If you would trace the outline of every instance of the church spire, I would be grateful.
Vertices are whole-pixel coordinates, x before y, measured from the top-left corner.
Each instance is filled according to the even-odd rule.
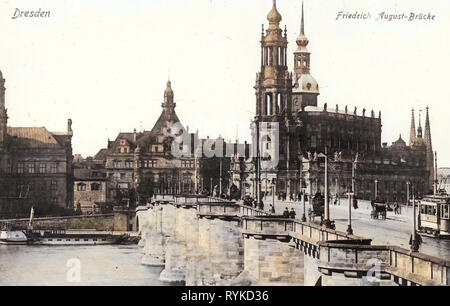
[[[318,83],[310,73],[311,55],[307,48],[309,41],[305,33],[305,20],[304,5],[302,1],[301,16],[300,33],[296,40],[297,48],[294,54],[294,74],[295,72],[293,95],[294,93],[294,104],[293,111],[297,112],[307,106],[317,106],[317,97],[320,93]]]
[[[412,109],[411,125],[410,128],[410,136],[409,145],[412,146],[416,139],[416,131],[415,122],[414,109]]]
[[[301,35],[305,35],[304,28],[304,5],[302,0],[302,9],[301,24],[301,29],[300,33]]]
[[[305,34],[304,17],[304,6],[302,1],[301,23],[300,34],[296,40],[298,47],[294,54],[295,59],[295,63],[294,68],[296,75],[306,74],[310,74],[310,53],[307,48],[309,41]]]
[[[435,171],[436,171],[435,166],[434,152],[433,152],[431,136],[430,122],[429,115],[429,108],[427,105],[426,110],[425,129],[424,140],[424,141],[426,145],[426,163],[427,169],[429,173],[429,177],[428,182],[429,186],[429,190],[431,190],[434,185],[433,191],[437,187],[435,186],[436,182],[435,180],[436,176]]]
[[[424,140],[426,144],[428,149],[432,151],[432,146],[431,133],[429,115],[429,108],[427,105],[426,110],[425,129]]]
[[[421,124],[421,109],[419,112],[419,124],[417,132],[417,138],[422,138],[423,136],[423,132]]]

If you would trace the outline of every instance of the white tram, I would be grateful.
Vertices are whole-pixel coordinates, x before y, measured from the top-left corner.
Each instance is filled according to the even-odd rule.
[[[420,199],[418,209],[419,216],[418,225],[417,223],[419,233],[422,235],[440,238],[450,238],[450,195],[444,194],[439,195],[435,195],[425,196],[421,201]]]

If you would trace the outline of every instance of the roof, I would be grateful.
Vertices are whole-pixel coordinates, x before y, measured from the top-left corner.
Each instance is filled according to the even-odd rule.
[[[7,130],[8,135],[13,138],[12,143],[20,147],[25,148],[61,148],[63,144],[65,138],[71,136],[65,135],[55,135],[47,130],[45,127],[8,127]]]
[[[364,116],[361,114],[355,114],[355,110],[352,110],[348,109],[346,113],[345,108],[343,109],[340,108],[336,110],[336,107],[330,106],[328,104],[326,112],[324,107],[312,106],[306,106],[304,109],[305,112],[322,112],[332,114],[337,114],[351,116],[363,118],[380,119],[371,114],[375,115],[376,114],[370,112],[366,112],[366,115]]]
[[[74,171],[74,176],[75,180],[98,180],[96,181],[106,180],[106,178],[105,173],[95,169],[79,168],[75,168]],[[96,175],[92,175],[95,173],[96,171]]]
[[[99,152],[98,151],[96,155],[95,153],[94,160],[106,160],[107,149],[103,148],[104,149],[100,149]]]

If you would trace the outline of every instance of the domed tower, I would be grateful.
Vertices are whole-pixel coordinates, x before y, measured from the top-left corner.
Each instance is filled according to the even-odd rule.
[[[0,151],[4,149],[4,145],[6,140],[7,130],[7,119],[8,121],[7,111],[5,107],[5,89],[6,91],[4,84],[5,84],[5,80],[1,71],[0,72]]]
[[[256,117],[257,121],[277,121],[279,117],[285,115],[290,103],[290,94],[292,81],[288,71],[287,62],[287,31],[285,28],[284,35],[280,27],[282,16],[278,11],[276,5],[276,0],[273,0],[273,6],[267,17],[270,25],[264,34],[264,25],[261,35],[261,70],[257,75],[255,88],[257,101],[256,106]]]
[[[319,90],[319,86],[317,82],[310,73],[310,53],[307,48],[309,41],[305,34],[304,27],[304,13],[303,2],[302,4],[302,10],[300,34],[296,41],[298,47],[294,54],[294,86],[292,94],[293,104],[293,109],[294,113],[307,106],[317,106],[317,97],[320,93]]]

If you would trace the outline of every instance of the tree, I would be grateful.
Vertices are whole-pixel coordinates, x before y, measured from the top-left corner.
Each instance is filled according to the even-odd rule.
[[[150,201],[153,196],[154,184],[152,179],[148,177],[144,177],[144,179],[140,182],[136,191],[137,195],[137,199],[140,205],[144,205]]]

